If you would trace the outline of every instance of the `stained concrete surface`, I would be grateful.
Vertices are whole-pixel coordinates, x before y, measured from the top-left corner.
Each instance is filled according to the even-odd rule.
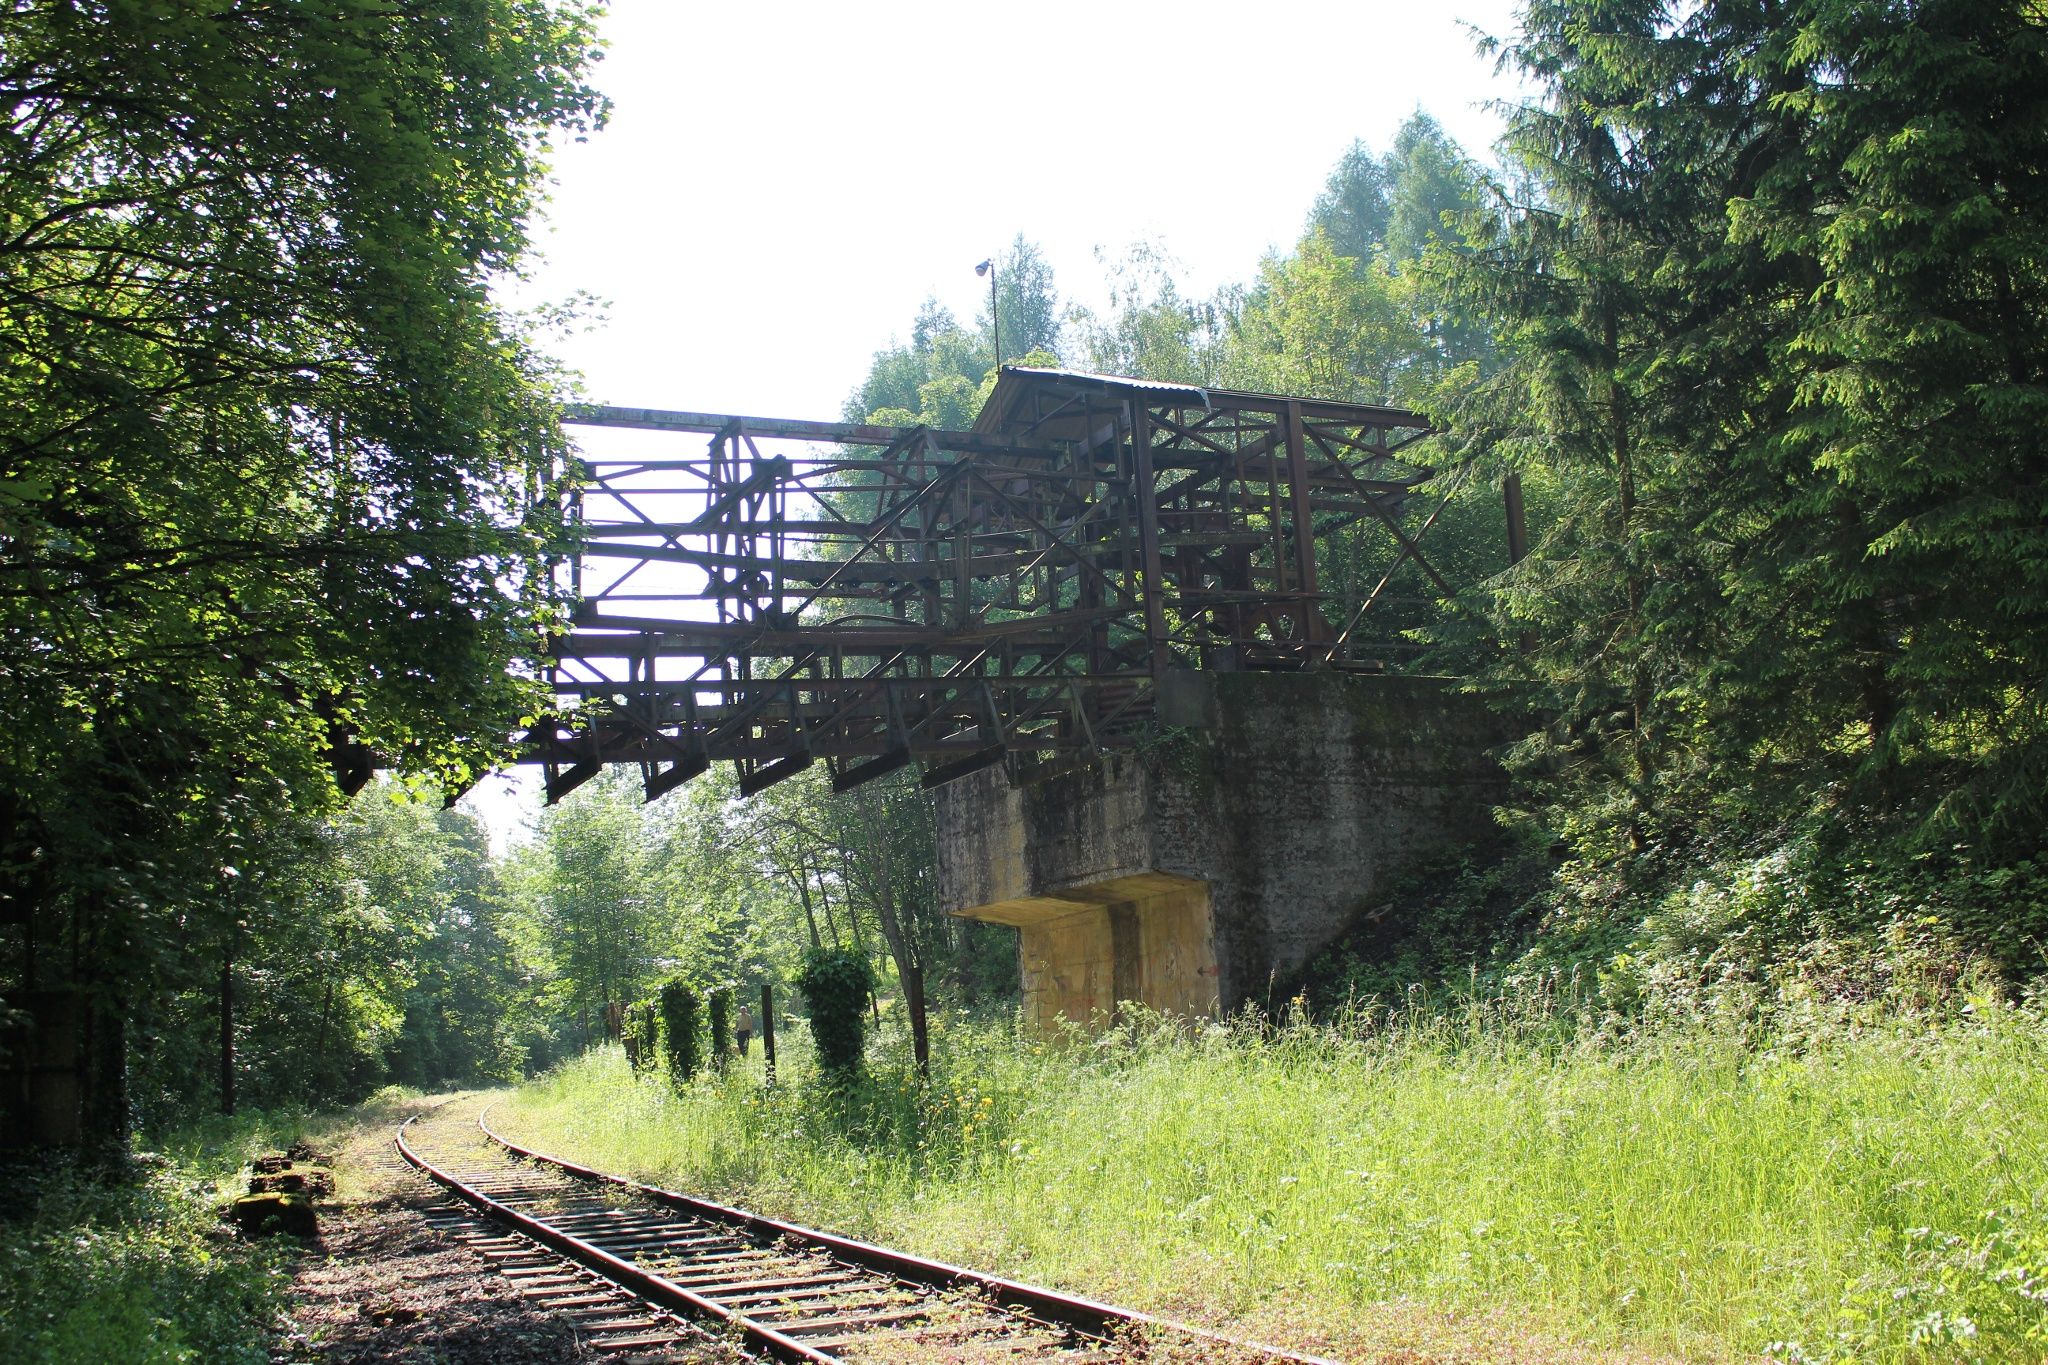
[[[1248,1002],[1264,1005],[1295,982],[1313,958],[1368,918],[1386,912],[1390,887],[1424,862],[1487,839],[1507,781],[1493,754],[1509,732],[1498,717],[1447,680],[1331,674],[1189,673],[1170,677],[1159,689],[1163,729],[1151,745],[1045,771],[1017,786],[997,767],[938,790],[938,883],[942,908],[962,916],[1018,926],[1027,1013],[1042,1023],[1100,1021],[1123,999],[1190,1016],[1228,1012]]]

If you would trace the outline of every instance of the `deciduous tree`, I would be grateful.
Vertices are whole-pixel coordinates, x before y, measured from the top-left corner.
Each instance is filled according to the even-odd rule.
[[[0,895],[20,929],[9,986],[71,984],[90,999],[88,1115],[102,1136],[122,1130],[125,1001],[152,966],[181,951],[177,909],[216,881],[235,826],[321,812],[335,799],[334,767],[360,782],[366,746],[408,768],[459,783],[503,752],[515,724],[542,703],[519,660],[533,657],[554,591],[544,556],[554,543],[555,382],[487,290],[520,260],[551,137],[593,127],[603,104],[582,78],[595,53],[591,13],[576,0],[487,0],[430,9],[356,0],[217,0],[172,6],[136,0],[57,0],[0,5],[0,544]]]

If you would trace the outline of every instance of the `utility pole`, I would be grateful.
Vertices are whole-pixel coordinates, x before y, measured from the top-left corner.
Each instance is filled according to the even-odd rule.
[[[991,297],[991,318],[996,370],[999,376],[1001,367],[1000,324],[997,302],[997,289],[996,268],[992,257],[976,265],[976,276],[986,275],[988,277]]]

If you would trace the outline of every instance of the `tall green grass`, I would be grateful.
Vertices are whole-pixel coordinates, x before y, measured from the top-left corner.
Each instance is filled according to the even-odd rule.
[[[59,1365],[195,1365],[199,1362],[258,1365],[269,1358],[268,1337],[281,1310],[286,1283],[283,1246],[244,1243],[230,1236],[217,1220],[217,1207],[241,1148],[254,1144],[235,1134],[229,1155],[216,1148],[205,1160],[152,1162],[116,1181],[56,1158],[15,1164],[3,1173],[7,1207],[0,1219],[0,1360]]]
[[[246,1111],[234,1117],[208,1117],[146,1137],[153,1150],[114,1175],[55,1157],[17,1160],[0,1172],[0,1361],[61,1365],[256,1365],[268,1361],[290,1288],[290,1265],[299,1248],[288,1238],[252,1241],[233,1235],[217,1216],[222,1203],[243,1192],[248,1161],[307,1137],[325,1150],[367,1124],[386,1134],[407,1107],[408,1093],[391,1086],[352,1111],[315,1115],[296,1110]],[[361,1173],[343,1168],[344,1192],[361,1181]]]
[[[951,1021],[937,1039],[934,1084],[919,1088],[899,1054],[884,1051],[863,1088],[835,1093],[785,1056],[784,1083],[763,1089],[757,1071],[702,1081],[680,1098],[658,1081],[634,1082],[616,1048],[592,1054],[519,1093],[499,1111],[504,1128],[604,1167],[963,1262],[1152,1304],[1210,1303],[1230,1314],[1280,1296],[1325,1325],[1387,1303],[1512,1314],[1583,1345],[1707,1356],[1770,1352],[1787,1360],[2043,1359],[2048,1353],[2048,1028],[2040,1011],[1981,1001],[1942,1016],[1836,1017],[1773,1036],[1713,1018],[1644,1031],[1518,1027],[1487,1011],[1389,1026],[1177,1029],[1155,1022],[1049,1047],[996,1025]]]

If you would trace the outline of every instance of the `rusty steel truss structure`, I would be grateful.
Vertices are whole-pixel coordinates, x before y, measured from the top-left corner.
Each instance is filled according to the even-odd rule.
[[[930,786],[1010,757],[1129,744],[1146,730],[1157,679],[1174,668],[1386,668],[1400,644],[1359,630],[1404,565],[1436,594],[1452,592],[1419,544],[1445,500],[1409,450],[1430,428],[1409,411],[1010,366],[971,431],[764,419],[607,407],[574,407],[566,418],[577,427],[668,435],[588,438],[586,447],[632,441],[637,448],[584,453],[572,484],[579,547],[566,565],[577,601],[572,629],[552,643],[552,684],[570,709],[529,737],[528,760],[543,764],[551,803],[610,763],[640,764],[649,801],[723,760],[737,764],[743,794],[825,761],[840,791],[915,762]],[[1377,588],[1341,602],[1319,588],[1318,543],[1347,528],[1370,529],[1387,551]]]

